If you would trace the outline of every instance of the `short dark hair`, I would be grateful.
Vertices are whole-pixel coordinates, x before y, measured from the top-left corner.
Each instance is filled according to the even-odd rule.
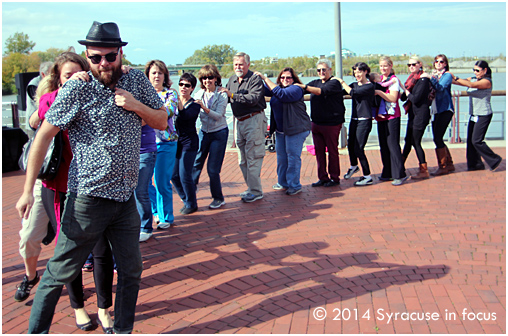
[[[145,66],[145,70],[144,71],[146,76],[149,78],[149,74],[150,70],[153,66],[157,66],[164,74],[164,78],[163,87],[170,88],[172,84],[167,67],[163,61],[159,60],[152,60],[148,62],[147,62]]]
[[[216,66],[212,64],[208,64],[208,65],[203,66],[199,71],[197,76],[201,84],[201,88],[204,89],[203,80],[204,77],[212,76],[216,79],[216,83],[217,87],[222,85],[221,80],[221,76]]]
[[[52,92],[58,89],[60,85],[60,77],[62,68],[66,62],[72,62],[77,64],[81,67],[83,71],[89,71],[90,69],[88,62],[81,56],[73,52],[64,52],[57,56],[54,63],[49,71],[50,78],[48,86],[49,86],[49,92]]]
[[[370,74],[371,69],[370,68],[366,63],[362,62],[357,62],[352,68],[353,71],[357,69],[361,71],[367,71],[367,74]]]
[[[434,61],[434,69],[435,67],[435,62],[437,59],[438,58],[442,58],[446,63],[445,70],[448,71],[449,71],[449,62],[446,56],[447,55],[441,54],[437,54],[439,55],[435,56]]]
[[[283,72],[287,72],[287,71],[291,72],[291,74],[293,78],[293,82],[295,83],[302,84],[298,76],[295,72],[291,67],[286,67],[280,72],[276,80],[277,85],[281,85],[281,76]]]
[[[195,88],[197,83],[197,79],[196,78],[193,74],[189,73],[185,73],[180,77],[179,81],[184,80],[189,82],[193,88]]]
[[[484,60],[479,60],[474,64],[477,66],[483,69],[487,69],[487,71],[485,77],[490,77],[492,76],[492,72],[491,69],[488,64],[489,63]]]

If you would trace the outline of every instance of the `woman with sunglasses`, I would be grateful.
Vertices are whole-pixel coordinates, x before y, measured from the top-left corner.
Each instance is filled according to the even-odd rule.
[[[470,119],[468,125],[467,148],[466,153],[468,171],[482,170],[486,168],[481,160],[482,156],[487,163],[492,171],[496,170],[502,161],[501,157],[493,152],[484,140],[489,125],[492,119],[493,113],[491,106],[492,82],[491,70],[487,62],[483,60],[480,60],[475,63],[473,70],[475,75],[474,79],[470,77],[466,79],[462,79],[452,74],[454,84],[468,87],[467,92],[469,96],[469,107]]]
[[[206,160],[208,157],[207,168],[212,201],[208,208],[216,209],[226,204],[224,198],[222,191],[220,175],[221,170],[226,150],[229,131],[226,119],[226,109],[228,101],[227,93],[219,91],[221,84],[221,76],[216,66],[212,64],[206,65],[198,71],[198,77],[201,84],[201,89],[195,95],[196,103],[202,107],[199,115],[201,123],[201,127],[199,135],[199,149],[194,163],[193,172],[193,180],[196,186],[199,182],[199,179]]]
[[[380,96],[387,103],[395,103],[395,110],[394,114],[383,114],[379,113],[376,117],[378,130],[378,136],[383,167],[381,175],[379,179],[383,181],[393,180],[391,185],[398,186],[410,179],[410,175],[406,174],[400,148],[400,120],[401,114],[398,100],[400,96],[399,91],[400,87],[398,79],[394,84],[383,90],[375,90],[375,94]],[[389,81],[396,77],[393,70],[393,63],[389,56],[382,56],[379,61],[379,65],[382,78],[382,82]]]
[[[277,169],[278,183],[273,186],[273,189],[278,190],[285,189],[287,195],[295,195],[301,192],[302,186],[300,182],[301,160],[301,154],[304,142],[310,133],[311,127],[311,123],[310,118],[306,111],[306,106],[304,102],[304,92],[303,88],[293,84],[297,83],[303,85],[295,72],[292,68],[287,67],[280,72],[275,83],[259,72],[255,72],[265,83],[265,96],[271,96],[270,105],[271,109],[270,116],[270,132],[275,132],[276,136]]]
[[[181,214],[186,215],[198,211],[196,196],[196,185],[193,180],[192,175],[195,160],[199,145],[199,139],[196,130],[196,121],[200,112],[201,106],[195,102],[191,95],[197,83],[196,77],[189,73],[185,73],[180,77],[179,84],[178,115],[175,122],[176,129],[179,135],[177,146],[176,159],[171,180],[177,192],[184,203],[183,208],[179,210]]]
[[[338,79],[342,86],[352,99],[352,114],[349,128],[348,143],[348,151],[351,165],[344,177],[346,180],[351,178],[353,174],[359,171],[358,162],[359,160],[362,167],[363,176],[353,184],[356,186],[365,186],[373,184],[373,180],[370,174],[370,167],[364,149],[368,140],[372,127],[372,107],[374,106],[375,90],[374,84],[369,81],[370,68],[365,62],[358,62],[352,67],[353,73],[357,81],[350,86],[341,79]]]
[[[97,291],[98,321],[105,333],[113,334],[113,323],[109,314],[109,309],[112,305],[113,261],[111,250],[107,239],[104,235],[97,243],[93,250],[94,264],[94,279]],[[55,100],[60,87],[70,79],[88,80],[89,76],[86,72],[89,68],[88,63],[80,56],[72,52],[64,52],[56,58],[55,62],[50,71],[48,83],[48,92],[40,97],[38,116],[42,122],[47,112]],[[49,218],[56,230],[57,238],[60,231],[60,221],[67,190],[68,174],[70,163],[72,159],[72,154],[67,131],[63,131],[64,144],[62,155],[63,159],[55,179],[43,182],[42,199]],[[80,272],[78,277],[66,285],[69,295],[71,306],[75,311],[76,326],[80,329],[86,331],[92,331],[95,327],[84,307],[82,274]]]
[[[434,69],[431,76],[427,75],[430,79],[432,86],[435,90],[435,98],[432,103],[431,108],[431,115],[433,115],[432,128],[433,138],[436,148],[435,150],[439,168],[430,174],[436,176],[447,174],[455,170],[450,152],[443,139],[454,113],[454,108],[451,95],[451,87],[453,78],[449,72],[449,65],[447,57],[443,54],[439,54],[434,59]]]
[[[412,56],[407,63],[410,74],[404,85],[404,92],[400,100],[405,101],[403,106],[408,116],[408,121],[404,147],[402,153],[403,161],[405,162],[411,150],[411,147],[414,147],[419,163],[419,173],[412,178],[419,179],[429,178],[428,168],[426,161],[425,153],[421,145],[423,136],[430,119],[430,103],[429,96],[431,87],[430,80],[427,75],[423,70],[423,64],[417,56]]]
[[[142,179],[147,182],[149,196],[151,205],[151,211],[157,223],[157,229],[163,230],[168,229],[174,221],[173,208],[173,194],[171,182],[171,176],[176,157],[178,135],[175,129],[174,120],[177,113],[178,95],[174,89],[171,89],[172,82],[170,78],[168,69],[164,62],[159,60],[150,60],[145,67],[145,75],[147,76],[163,102],[168,114],[167,125],[166,129],[162,130],[154,130],[156,149],[157,153],[154,167],[148,179]],[[140,242],[148,240],[152,235],[153,229],[152,220],[142,221],[140,235]],[[154,177],[155,188],[152,183],[152,174]],[[142,129],[150,126],[146,125]]]

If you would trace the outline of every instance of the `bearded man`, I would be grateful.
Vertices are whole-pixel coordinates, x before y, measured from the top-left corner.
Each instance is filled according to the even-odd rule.
[[[139,235],[140,219],[133,194],[138,178],[142,122],[161,130],[167,126],[167,113],[157,93],[147,78],[141,71],[133,70],[124,75],[121,70],[122,48],[128,42],[122,42],[117,24],[94,22],[85,40],[77,41],[87,47],[86,54],[92,73],[80,73],[85,77],[89,77],[91,81],[69,80],[61,88],[35,138],[29,158],[26,178],[23,193],[16,206],[21,217],[27,218],[33,201],[33,186],[50,141],[61,130],[68,130],[73,157],[69,171],[68,188],[61,228],[54,255],[48,263],[35,296],[29,321],[28,333],[48,333],[63,285],[73,280],[81,271],[81,267],[100,237],[106,235],[111,245],[117,266],[118,280],[115,307],[114,333],[128,333],[132,332],[142,269],[142,262],[139,247]]]

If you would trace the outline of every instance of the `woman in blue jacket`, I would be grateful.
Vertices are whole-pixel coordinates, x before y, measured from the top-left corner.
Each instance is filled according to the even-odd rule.
[[[255,72],[265,83],[265,96],[271,96],[270,104],[271,110],[270,132],[275,132],[276,136],[277,167],[278,183],[272,187],[276,190],[286,189],[286,195],[294,195],[301,192],[302,186],[300,182],[301,159],[301,155],[303,144],[310,132],[311,128],[311,123],[310,118],[306,111],[306,106],[304,102],[304,90],[298,86],[294,85],[295,83],[302,84],[298,77],[292,68],[287,67],[280,72],[275,83],[259,72]]]
[[[436,154],[439,168],[430,175],[436,176],[446,174],[455,170],[450,152],[443,139],[454,113],[454,108],[451,95],[452,76],[449,71],[449,63],[447,57],[442,54],[438,54],[434,60],[434,69],[430,78],[431,84],[436,91],[434,100],[431,107],[431,113],[434,117],[432,123],[433,139],[436,146]]]

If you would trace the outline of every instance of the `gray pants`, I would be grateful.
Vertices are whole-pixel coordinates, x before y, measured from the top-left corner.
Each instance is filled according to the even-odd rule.
[[[237,138],[236,142],[240,151],[239,164],[245,181],[248,187],[248,192],[257,195],[263,195],[260,175],[261,173],[262,164],[265,153],[265,133],[267,129],[267,119],[263,111],[261,113],[253,116],[243,121],[238,121],[237,126]]]

